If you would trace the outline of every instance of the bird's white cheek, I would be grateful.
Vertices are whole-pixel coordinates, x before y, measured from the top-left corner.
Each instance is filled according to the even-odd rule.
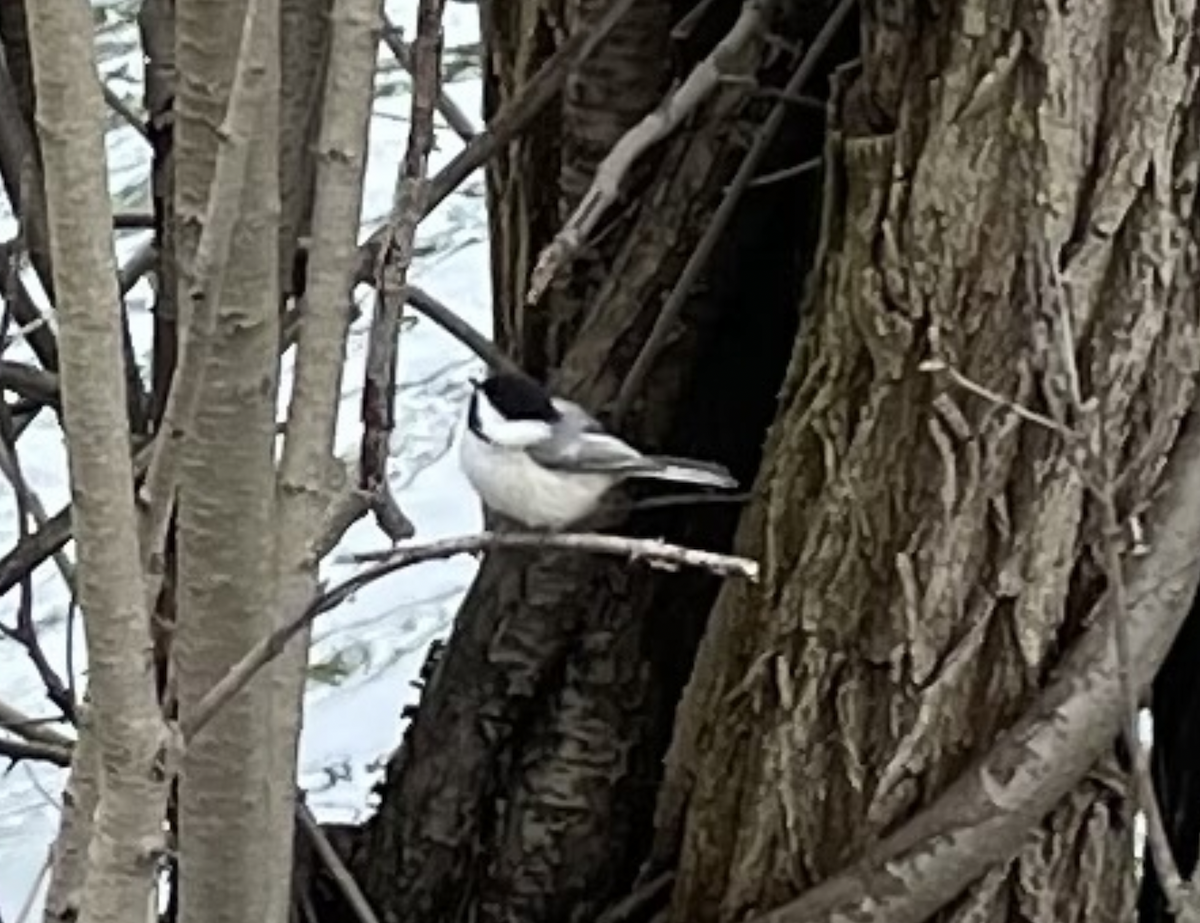
[[[481,396],[477,409],[480,428],[490,441],[497,445],[509,448],[524,448],[547,440],[553,436],[553,429],[548,423],[537,420],[509,420],[499,413],[485,397]]]

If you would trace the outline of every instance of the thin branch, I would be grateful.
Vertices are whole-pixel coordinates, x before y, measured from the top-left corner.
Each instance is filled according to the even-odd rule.
[[[1069,441],[1076,441],[1080,438],[1079,434],[1064,424],[1007,398],[995,391],[974,381],[943,360],[937,359],[922,362],[917,370],[928,373],[944,373],[959,387],[991,403],[1010,411],[1020,418],[1054,432]]]
[[[27,715],[19,709],[0,700],[0,730],[20,737],[30,742],[45,744],[52,747],[69,748],[73,745],[69,738],[52,729],[49,725],[61,720],[56,718],[35,718]]]
[[[486,362],[492,370],[510,373],[521,374],[521,369],[490,340],[478,331],[448,306],[418,286],[409,284],[406,293],[407,303],[444,330]]]
[[[743,73],[745,52],[755,38],[764,34],[773,0],[746,0],[734,25],[708,55],[694,67],[686,79],[653,110],[623,135],[598,166],[591,185],[563,227],[543,250],[532,273],[527,300],[529,304],[537,303],[556,275],[586,242],[600,220],[620,195],[622,182],[637,160],[651,147],[674,131],[707,100],[729,75]]]
[[[361,409],[363,433],[359,472],[359,489],[371,497],[387,489],[387,464],[394,427],[395,388],[398,360],[399,324],[417,224],[425,213],[426,174],[434,136],[434,108],[440,84],[443,0],[419,0],[417,33],[413,48],[413,80],[410,131],[384,245],[380,251],[376,269],[376,300],[369,338]]]
[[[723,236],[744,193],[784,122],[788,111],[787,104],[780,99],[760,127],[751,146],[687,262],[662,308],[646,341],[622,384],[614,406],[613,419],[621,420],[627,414],[679,317],[695,283],[703,271],[717,243]],[[816,69],[817,65],[855,5],[855,0],[840,0],[806,51],[783,91],[786,96],[798,96]]]
[[[43,527],[24,540],[19,540],[13,549],[0,559],[0,597],[19,584],[26,575],[31,573],[70,541],[72,537],[71,520],[71,507],[69,504],[49,519]]]
[[[15,762],[29,760],[48,763],[63,768],[70,766],[71,762],[72,748],[48,743],[9,739],[0,736],[0,757]]]
[[[460,138],[465,144],[470,142],[479,134],[471,120],[447,93],[445,87],[441,86],[438,92],[436,104],[437,110],[445,120],[447,124]],[[411,49],[402,37],[401,31],[385,15],[382,39],[398,62],[410,75],[414,73],[414,63]]]
[[[34,140],[29,134],[16,89],[5,62],[0,59],[0,124],[5,128],[0,134],[0,174],[14,214],[20,219],[21,232],[28,246],[30,261],[49,298],[53,301],[54,284],[46,225],[42,178],[34,153]],[[11,300],[13,312],[20,324],[30,331],[29,344],[45,369],[56,370],[58,363],[55,335],[47,325],[37,323],[44,318],[20,275],[13,272],[11,281],[6,278],[6,300]],[[16,256],[16,249],[0,244],[0,258],[7,266]]]
[[[263,666],[281,653],[291,638],[322,614],[336,608],[364,587],[392,573],[425,562],[498,549],[558,550],[625,558],[669,571],[685,567],[704,570],[716,575],[758,581],[759,567],[755,561],[730,555],[691,549],[655,540],[596,534],[544,534],[484,532],[477,534],[453,537],[424,544],[404,546],[374,554],[354,556],[352,561],[378,561],[374,565],[323,593],[271,634],[260,641],[205,695],[181,730],[185,741],[190,741],[206,726],[223,704],[238,693]]]
[[[13,923],[28,923],[32,915],[37,902],[37,896],[52,867],[54,856],[54,849],[47,849],[46,856],[16,918]]]
[[[118,96],[107,84],[102,84],[102,90],[106,104],[115,112],[131,127],[146,140],[150,141],[149,131],[141,117]]]
[[[379,919],[371,907],[367,899],[344,862],[331,843],[309,807],[301,801],[297,801],[297,819],[300,826],[308,836],[317,854],[322,860],[353,912],[359,923],[380,923]]]
[[[26,541],[30,535],[27,525],[28,519],[32,519],[39,530],[46,528],[49,518],[39,498],[28,484],[22,472],[16,445],[11,436],[3,431],[11,428],[11,419],[6,424],[0,422],[0,472],[8,482],[21,507],[18,514],[23,523],[19,541]],[[75,573],[74,565],[62,550],[54,552],[53,557],[66,586],[71,593],[75,593]],[[7,411],[0,408],[0,421],[7,416]]]
[[[623,923],[644,914],[648,906],[657,902],[670,892],[670,888],[675,880],[675,872],[669,871],[660,874],[637,887],[634,891],[604,912],[597,918],[596,923]]]
[[[598,45],[604,41],[637,0],[616,0],[591,24],[585,24],[577,28],[542,65],[536,73],[489,123],[487,130],[478,134],[427,183],[422,217],[431,212],[474,172],[521,133],[550,103],[560,92],[571,70],[589,57]],[[373,281],[379,252],[389,232],[386,225],[373,233],[359,248],[359,264],[355,279],[367,282]]]
[[[757,188],[794,178],[818,170],[822,165],[823,161],[821,157],[814,157],[789,167],[780,169],[775,171],[757,176],[748,183],[748,187]]]

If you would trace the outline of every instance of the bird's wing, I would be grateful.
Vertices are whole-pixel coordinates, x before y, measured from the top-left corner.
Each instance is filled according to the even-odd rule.
[[[531,458],[545,467],[560,470],[593,473],[628,474],[656,469],[660,465],[620,439],[603,431],[599,423],[575,405],[561,401],[562,419],[555,424],[552,436],[526,449]]]
[[[626,473],[643,472],[657,468],[657,464],[621,440],[611,435],[599,433],[584,433],[568,439],[556,437],[531,447],[526,451],[534,460],[547,468],[592,473]]]

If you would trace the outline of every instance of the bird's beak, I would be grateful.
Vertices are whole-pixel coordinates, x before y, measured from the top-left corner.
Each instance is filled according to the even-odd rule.
[[[478,389],[482,385],[481,381],[473,377],[469,377],[468,381],[474,389]]]

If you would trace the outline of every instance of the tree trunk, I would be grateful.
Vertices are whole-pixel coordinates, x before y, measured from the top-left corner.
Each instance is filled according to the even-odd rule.
[[[589,919],[640,876],[675,870],[671,920],[736,920],[773,908],[846,866],[947,787],[1029,703],[1104,596],[1099,510],[1055,425],[1077,427],[1116,464],[1121,521],[1144,510],[1191,397],[1196,368],[1194,180],[1199,156],[1190,3],[1158,15],[1136,2],[1116,2],[1104,17],[1083,8],[1018,18],[1009,4],[988,12],[863,6],[858,67],[837,72],[823,153],[812,107],[795,98],[764,174],[824,154],[824,190],[810,172],[748,191],[644,391],[649,399],[613,426],[642,445],[725,460],[743,477],[756,471],[765,424],[775,418],[737,544],[765,565],[764,585],[722,588],[679,711],[674,707],[716,586],[704,578],[680,578],[561,556],[491,555],[482,567],[386,779],[381,807],[360,838],[354,860],[379,911],[396,920]],[[657,5],[646,0],[600,48],[560,102],[489,169],[498,339],[527,368],[596,411],[607,409],[770,102],[727,84],[692,123],[636,166],[602,236],[537,308],[523,304],[530,268],[585,186],[600,153],[730,26],[739,3]],[[1023,852],[960,895],[954,918],[1126,919],[1132,904],[1131,812],[1121,756],[1114,751],[1036,828]],[[488,4],[486,102],[493,111],[520,90],[585,4]],[[623,528],[720,548],[730,540],[730,509],[631,517]],[[830,4],[794,2],[776,32],[807,47]],[[779,86],[795,60],[765,53],[758,80]],[[810,266],[805,327],[797,336],[799,281]],[[658,798],[656,844],[647,856],[645,810]],[[855,53],[835,47],[820,72]],[[1061,423],[1031,424],[1025,406]],[[819,248],[807,222],[822,215]],[[674,735],[662,780],[663,741]]]
[[[657,574],[641,568],[563,555],[490,554],[424,691],[420,708],[390,766],[380,809],[360,839],[354,864],[375,907],[385,919],[432,921],[466,919],[587,920],[627,889],[647,851],[656,786],[678,696],[717,584],[710,576]],[[684,10],[656,0],[642,0],[571,79],[562,98],[490,168],[489,177],[498,340],[519,362],[569,396],[602,413],[613,400],[759,123],[773,104],[741,85],[721,89],[692,127],[665,143],[635,168],[627,195],[606,219],[605,233],[536,309],[522,309],[530,269],[616,140],[658,101],[670,78],[684,75],[738,15],[737,0],[709,5],[701,41],[673,46],[668,31]],[[611,425],[646,448],[721,460],[750,481],[796,327],[801,274],[815,244],[819,185],[810,174],[746,196],[644,388],[656,396]],[[532,73],[567,35],[555,24],[584,29],[604,3],[489,4],[487,115],[519,95]],[[738,509],[712,505],[669,509],[632,517],[622,529],[718,549],[728,546]],[[802,108],[771,150],[763,170],[792,165],[815,155],[820,119]],[[810,12],[782,24],[786,35],[810,37],[821,22]]]
[[[176,544],[178,624],[170,650],[178,683],[179,721],[191,722],[204,696],[275,622],[276,588],[274,552],[278,317],[278,220],[279,4],[270,0],[236,3],[178,0],[176,10],[179,79],[174,142],[181,353],[173,388],[171,433],[179,447]],[[287,665],[270,665],[222,708],[183,756],[178,789],[178,918],[180,922],[250,920],[284,923],[289,909],[278,900],[291,859],[293,812],[291,777],[273,778],[277,710]],[[182,396],[194,388],[202,396],[191,408]]]
[[[740,549],[764,560],[762,587],[729,586],[718,601],[677,726],[660,813],[662,852],[681,850],[670,920],[738,920],[775,907],[849,864],[943,790],[1028,703],[1103,596],[1098,509],[1079,471],[1075,447],[1012,410],[1011,401],[1076,427],[1116,465],[1121,520],[1144,509],[1192,396],[1197,365],[1195,178],[1200,148],[1191,3],[1159,16],[1133,2],[1012,19],[1009,5],[988,15],[897,13],[885,4],[866,4],[861,71],[847,74],[835,101],[826,160],[837,185],[829,192],[823,253],[813,281],[810,326],[797,345],[753,505],[740,527]],[[948,916],[953,919],[1129,919],[1134,880],[1124,768],[1109,756],[1039,825],[1013,863],[971,886]],[[951,375],[921,369],[935,359],[979,387],[966,389]],[[1096,407],[1081,415],[1071,396],[1073,365],[1083,399]]]

